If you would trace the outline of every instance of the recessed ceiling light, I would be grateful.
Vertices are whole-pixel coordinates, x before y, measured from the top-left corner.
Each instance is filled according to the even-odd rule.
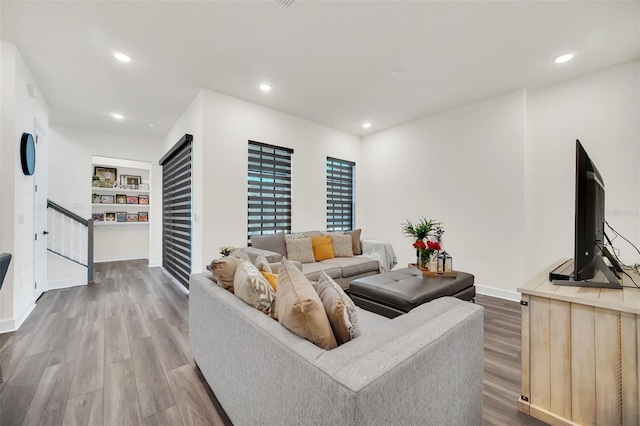
[[[396,77],[403,75],[405,72],[405,70],[401,68],[397,68],[399,69],[394,69],[391,74]]]
[[[365,128],[369,128],[371,127],[371,123],[370,122],[366,122],[362,124],[362,127]]]
[[[554,61],[554,63],[558,64],[567,62],[572,59],[574,55],[571,53],[567,53],[569,54],[564,54],[555,58]]]
[[[117,120],[121,120],[124,119],[124,115],[123,115],[119,113],[113,112],[109,114],[113,117],[113,118]]]
[[[150,123],[149,126],[151,128],[155,128],[156,126],[156,124],[152,123]]]
[[[259,86],[260,90],[267,92],[271,90],[272,89],[271,85],[264,83]]]
[[[113,54],[115,58],[122,62],[123,62],[127,63],[132,61],[132,58],[129,56],[121,52],[114,52]]]

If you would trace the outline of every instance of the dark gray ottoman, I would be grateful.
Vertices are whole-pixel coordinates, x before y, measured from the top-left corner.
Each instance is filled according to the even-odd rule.
[[[389,318],[393,318],[407,312],[422,304],[441,297],[450,296],[469,301],[473,301],[475,297],[474,276],[464,272],[457,272],[457,277],[453,278],[443,277],[423,277],[421,272],[415,269],[405,268],[385,273],[356,279],[350,283],[349,295],[356,305],[366,310],[380,314]]]

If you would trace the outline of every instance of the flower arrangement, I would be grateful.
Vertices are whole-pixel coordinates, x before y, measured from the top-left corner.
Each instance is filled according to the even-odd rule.
[[[444,229],[442,223],[431,219],[427,221],[424,217],[414,224],[407,219],[402,225],[402,230],[405,235],[416,239],[412,246],[416,249],[417,259],[417,266],[421,269],[425,269],[427,262],[431,261],[435,254],[437,258],[437,252],[441,250],[441,240]]]
[[[226,257],[230,255],[236,248],[235,246],[222,246],[221,248],[220,246],[219,253],[224,257]]]

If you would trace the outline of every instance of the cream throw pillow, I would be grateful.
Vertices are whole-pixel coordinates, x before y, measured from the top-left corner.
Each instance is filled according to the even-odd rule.
[[[332,239],[334,254],[335,257],[353,257],[354,255],[353,251],[352,236],[343,234],[333,234]]]
[[[275,314],[275,303],[276,295],[271,286],[258,270],[251,262],[241,259],[234,276],[234,289],[235,295],[248,304],[273,317]]]
[[[301,238],[285,238],[286,247],[287,253],[287,258],[291,260],[297,261],[301,263],[314,263],[315,261],[311,237],[303,237]]]
[[[278,321],[285,327],[294,333],[310,341],[323,349],[328,350],[335,348],[337,344],[321,300],[311,284],[297,267],[287,259],[283,259],[278,272],[276,309]]]
[[[357,337],[360,333],[358,325],[356,308],[354,303],[337,283],[324,272],[321,272],[317,287],[317,291],[323,305],[331,326],[338,345],[345,343]]]
[[[269,262],[265,256],[261,254],[256,258],[255,265],[256,267],[259,271],[264,272],[272,273],[272,270]]]

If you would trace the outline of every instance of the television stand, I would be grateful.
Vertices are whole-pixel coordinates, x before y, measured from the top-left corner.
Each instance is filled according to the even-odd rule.
[[[560,265],[549,273],[549,279],[554,285],[597,288],[622,289],[621,278],[614,269],[610,268],[604,261],[601,256],[596,256],[595,261],[596,273],[593,279],[587,280],[574,281],[574,260],[570,259]],[[608,250],[605,254],[607,256]]]
[[[522,362],[521,398],[518,403],[519,410],[552,425],[640,425],[640,412],[638,408],[640,398],[638,361],[640,357],[638,334],[640,327],[640,290],[635,288],[632,279],[640,283],[640,276],[635,270],[628,270],[622,281],[625,286],[622,290],[557,286],[548,281],[549,273],[566,263],[565,258],[543,271],[518,290],[521,294]]]

